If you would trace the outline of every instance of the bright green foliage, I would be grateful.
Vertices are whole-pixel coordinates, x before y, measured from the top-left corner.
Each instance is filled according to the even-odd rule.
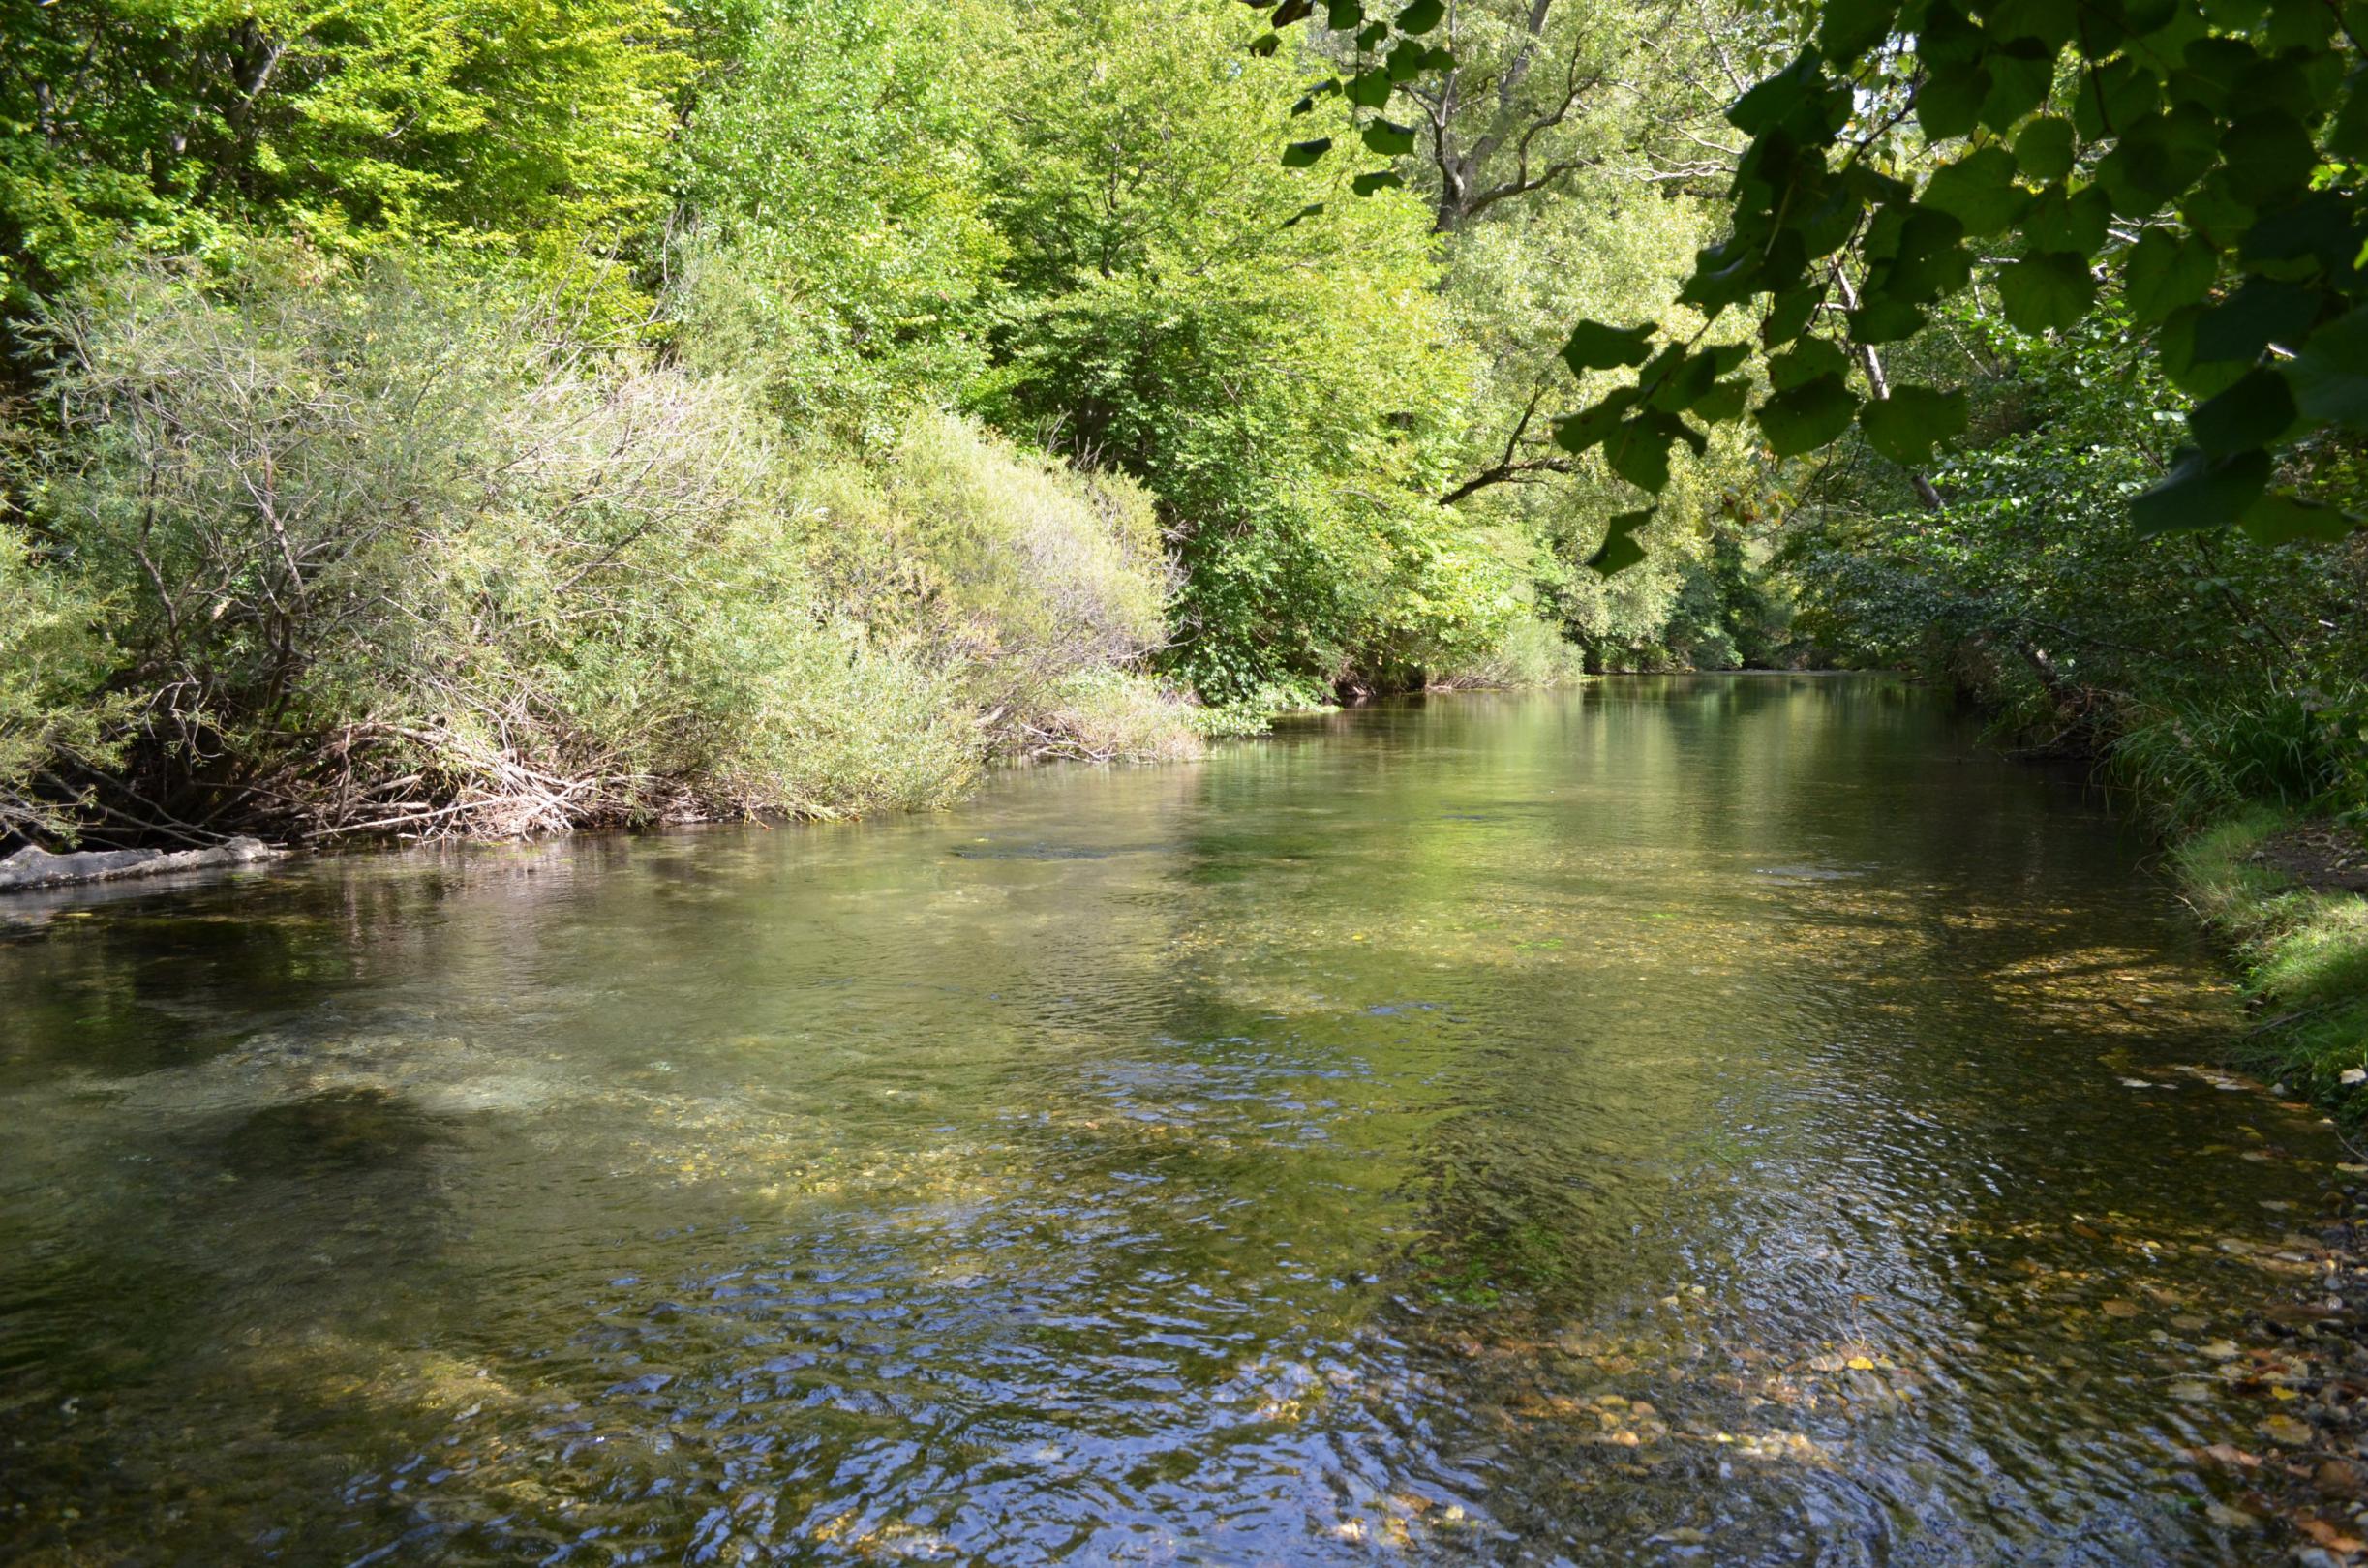
[[[666,0],[78,0],[7,7],[0,44],[11,64],[0,84],[0,285],[13,307],[76,278],[120,244],[178,253],[218,251],[244,226],[283,226],[333,251],[434,239],[563,256],[585,246],[609,250],[654,220],[665,199],[663,162],[675,95],[689,72]]]
[[[1038,19],[1017,94],[1032,109],[999,152],[997,221],[1011,241],[1013,288],[986,410],[1008,428],[1041,430],[1056,446],[1138,476],[1157,498],[1184,576],[1169,659],[1204,694],[1226,703],[1320,690],[1351,674],[1385,682],[1466,642],[1490,642],[1514,606],[1510,574],[1437,507],[1464,397],[1464,364],[1444,347],[1422,208],[1401,194],[1329,206],[1322,222],[1289,223],[1305,205],[1339,196],[1327,176],[1301,175],[1262,154],[1289,125],[1324,124],[1335,104],[1294,120],[1283,107],[1291,66],[1239,54],[1241,14],[1189,0],[1108,0]]]
[[[103,609],[85,584],[35,557],[20,531],[0,524],[0,832],[72,836],[77,800],[96,769],[113,763],[110,730],[120,719],[122,704],[100,695],[114,655],[100,628]]]
[[[690,362],[760,380],[774,407],[802,437],[823,431],[876,441],[890,437],[902,407],[958,391],[984,365],[984,320],[1006,247],[987,219],[981,132],[977,51],[998,36],[988,15],[875,0],[774,0],[750,7],[696,109],[683,142],[696,226],[677,249],[676,342]],[[957,19],[971,24],[967,40],[953,34]]]
[[[813,514],[815,575],[835,611],[866,626],[873,637],[926,650],[932,663],[957,671],[971,706],[1010,729],[1020,751],[1060,740],[1054,711],[1074,704],[1078,680],[1135,667],[1163,643],[1168,578],[1151,498],[1122,474],[1085,474],[1016,452],[968,421],[929,413],[913,418],[879,462],[837,464],[802,481],[799,498]]]

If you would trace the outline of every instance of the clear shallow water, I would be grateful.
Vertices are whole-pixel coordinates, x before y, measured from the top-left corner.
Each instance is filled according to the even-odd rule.
[[[2067,781],[1987,759],[1929,696],[1873,678],[1612,680],[1572,695],[1442,700],[1315,721],[1188,769],[1017,774],[942,819],[349,857],[225,884],[14,910],[0,929],[0,1557],[28,1562],[2117,1563],[2250,1561],[2266,1547],[2229,1518],[2183,1449],[2253,1431],[2273,1392],[2217,1375],[2210,1345],[2298,1267],[2275,1252],[2322,1206],[2334,1146],[2310,1118],[2195,1072],[2237,1022],[2224,987],[2133,845]]]

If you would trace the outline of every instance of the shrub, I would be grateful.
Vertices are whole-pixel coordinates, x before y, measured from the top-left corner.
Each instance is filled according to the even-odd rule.
[[[816,476],[805,493],[820,510],[815,560],[837,604],[878,631],[903,637],[959,675],[995,743],[1023,753],[1058,750],[1103,755],[1106,748],[1069,734],[1082,691],[1119,689],[1079,680],[1139,664],[1161,646],[1169,583],[1150,502],[1143,490],[1120,474],[1083,474],[1017,449],[967,421],[934,413],[913,416],[884,461],[868,465],[843,463]]]
[[[121,606],[122,680],[140,700],[128,735],[126,787],[189,825],[260,821],[320,833],[371,829],[511,832],[731,809],[825,812],[942,801],[967,781],[979,758],[945,675],[891,644],[874,645],[815,603],[805,568],[808,519],[795,508],[771,421],[732,385],[581,341],[541,298],[383,265],[357,276],[255,272],[217,287],[164,268],[118,276],[51,324],[61,368],[49,383],[64,426],[38,498],[42,521],[87,588]]]
[[[60,780],[55,770],[81,772],[112,761],[106,738],[117,705],[101,696],[111,653],[102,630],[103,606],[74,582],[36,558],[19,530],[0,526],[0,846],[13,837],[51,836],[71,841],[80,801],[78,780]]]

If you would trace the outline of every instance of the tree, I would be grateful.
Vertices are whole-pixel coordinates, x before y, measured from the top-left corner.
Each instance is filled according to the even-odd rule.
[[[669,0],[79,0],[74,4],[8,6],[0,37],[13,68],[0,78],[0,294],[13,312],[74,282],[121,244],[151,252],[206,253],[224,248],[244,225],[287,226],[326,249],[353,252],[427,240],[571,255],[585,244],[610,249],[662,212],[675,95],[688,75]]]
[[[1876,348],[1916,337],[1938,303],[1980,283],[2014,327],[2037,334],[2075,326],[2109,289],[2154,337],[2165,374],[2198,403],[2186,414],[2190,439],[2131,513],[2148,534],[2240,525],[2262,540],[2340,535],[2358,520],[2299,489],[2278,454],[2368,429],[2368,234],[2359,191],[2368,157],[2368,75],[2360,64],[2368,9],[2351,0],[1832,0],[1790,9],[1814,34],[1789,63],[1737,99],[1726,120],[1747,138],[1728,192],[1728,233],[1701,253],[1678,298],[1701,322],[1683,334],[1582,320],[1563,350],[1573,374],[1618,377],[1592,405],[1556,425],[1556,441],[1571,455],[1600,449],[1613,469],[1651,497],[1666,489],[1673,448],[1705,449],[1708,426],[1742,419],[1754,390],[1738,373],[1756,348],[1767,356],[1769,393],[1750,413],[1767,450],[1783,459],[1827,447],[1856,425],[1875,450],[1914,470],[1967,419],[1963,394],[1887,381]],[[1360,0],[1326,5],[1332,29],[1356,29],[1357,55],[1317,91],[1375,110],[1405,81],[1456,70],[1454,54],[1422,42],[1446,15],[1442,0],[1415,0],[1387,20],[1367,21]],[[1614,521],[1596,559],[1607,567],[1633,560],[1646,507]],[[1757,310],[1756,345],[1711,332],[1729,311]],[[1270,14],[1277,29],[1310,15],[1308,0],[1284,0]]]

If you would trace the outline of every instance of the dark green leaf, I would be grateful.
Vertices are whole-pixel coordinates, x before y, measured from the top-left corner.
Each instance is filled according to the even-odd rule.
[[[1758,82],[1727,110],[1727,120],[1751,137],[1806,112],[1825,92],[1826,82],[1818,50],[1806,48],[1785,70]]]
[[[1985,67],[1990,78],[1990,88],[1982,100],[1978,112],[1980,123],[2003,134],[2045,102],[2054,79],[2054,52],[2027,43],[1989,54]]]
[[[2229,361],[2198,363],[2195,345],[2197,325],[2205,312],[2202,306],[2188,306],[2172,312],[2160,325],[2155,336],[2163,372],[2179,389],[2197,398],[2210,397],[2241,378],[2245,368],[2242,363]]]
[[[1370,196],[1382,190],[1400,188],[1407,184],[1402,176],[1395,171],[1384,170],[1360,173],[1351,180],[1352,193],[1359,196]]]
[[[1800,336],[1807,327],[1825,290],[1805,284],[1776,294],[1771,302],[1760,332],[1764,347],[1773,349]]]
[[[2057,116],[2043,116],[2030,122],[2017,137],[2014,146],[2014,158],[2021,172],[2030,178],[2045,182],[2059,179],[2071,171],[2075,161],[2075,131],[2070,121]]]
[[[1817,41],[1821,53],[1837,67],[1847,68],[1883,41],[1890,31],[1897,7],[1897,0],[1825,0],[1821,10]]]
[[[1362,134],[1363,144],[1376,155],[1391,157],[1407,155],[1413,151],[1415,138],[1413,128],[1378,119],[1367,125]]]
[[[1838,346],[1823,338],[1804,338],[1791,350],[1769,360],[1769,372],[1772,388],[1781,392],[1822,377],[1840,375],[1848,368],[1847,356]]]
[[[2106,245],[2112,211],[2101,186],[2090,185],[2070,194],[2060,183],[2044,192],[2024,219],[2022,233],[2026,245],[2033,251],[2070,253],[2085,257],[2095,256]]]
[[[2090,68],[2082,75],[2073,106],[2075,125],[2083,140],[2095,141],[2122,135],[2126,129],[2157,113],[2161,96],[2154,76],[2126,55]]]
[[[2097,286],[2082,256],[2068,253],[2040,253],[2021,259],[2001,270],[1996,280],[2002,307],[2009,323],[2020,332],[2031,333],[2066,329],[2078,322],[2092,304]]]
[[[1391,83],[1401,83],[1412,80],[1422,73],[1428,48],[1408,39],[1398,44],[1390,50],[1385,63],[1386,74]]]
[[[2267,453],[2256,450],[2212,459],[2190,447],[2182,449],[2168,475],[2131,503],[2132,521],[2143,535],[2221,528],[2238,521],[2261,498],[2271,470]]]
[[[1715,424],[1732,422],[1744,413],[1750,389],[1750,382],[1745,377],[1737,377],[1716,381],[1709,392],[1692,403],[1689,411],[1706,422]]]
[[[1870,442],[1880,454],[1904,467],[1916,468],[1928,462],[1934,444],[1961,434],[1968,423],[1968,399],[1962,391],[1942,392],[1919,386],[1896,386],[1888,398],[1867,402],[1859,411],[1859,420]]]
[[[1778,394],[1757,409],[1756,418],[1772,451],[1778,457],[1796,456],[1828,445],[1848,428],[1859,405],[1838,373],[1826,375]]]
[[[1398,13],[1395,25],[1402,34],[1415,36],[1426,34],[1435,28],[1444,16],[1444,0],[1415,0]]]
[[[1915,107],[1920,125],[1928,136],[1936,140],[1965,136],[1980,122],[1982,106],[1993,87],[1989,71],[1980,64],[1935,66],[1917,93]]]
[[[1283,0],[1270,16],[1270,25],[1278,30],[1303,19],[1313,13],[1313,0]]]
[[[1984,29],[1991,38],[2005,42],[2029,41],[2052,56],[2076,38],[2080,8],[2064,0],[1993,0],[1984,14]]]
[[[1282,158],[1283,166],[1295,168],[1311,166],[1325,155],[1333,144],[1329,136],[1290,143]]]
[[[1917,307],[1886,299],[1873,301],[1847,315],[1851,337],[1857,343],[1873,346],[1908,340],[1924,327],[1927,319],[1925,312]]]
[[[1675,416],[1654,410],[1637,414],[1619,425],[1605,441],[1605,461],[1618,476],[1640,489],[1657,495],[1666,488],[1669,478],[1668,447],[1677,435]]]
[[[2010,226],[2030,202],[2030,194],[2015,183],[2016,161],[2005,149],[1992,145],[1972,152],[1934,172],[1922,195],[1922,202],[1958,218],[1966,233],[1977,236],[1996,233]]]
[[[2265,367],[2253,370],[2232,385],[2192,409],[2187,418],[2197,445],[2208,455],[2222,456],[2275,443],[2297,419],[2294,396],[2284,376],[2274,369]]]
[[[2231,297],[2206,310],[2196,321],[2193,358],[2201,364],[2221,361],[2250,362],[2270,344],[2296,345],[2308,334],[2319,313],[2320,298],[2314,291],[2297,286],[2251,278]]]
[[[2271,0],[2269,41],[2272,48],[2313,50],[2324,48],[2336,21],[2336,8],[2324,0]]]
[[[2368,307],[2361,307],[2317,329],[2288,367],[2299,411],[2313,419],[2358,429],[2368,429]]]
[[[2116,211],[2136,217],[2149,214],[2188,190],[2212,166],[2221,138],[2212,115],[2193,106],[2180,106],[2167,114],[2149,114],[2127,124],[2119,135],[2118,145],[2098,164],[2097,178],[2110,194]]]
[[[2327,142],[2330,150],[2355,162],[2368,161],[2368,71],[2355,70],[2352,73],[2343,106],[2337,114],[2328,134]]]
[[[2244,515],[2241,523],[2247,534],[2257,542],[2270,547],[2299,541],[2339,542],[2363,524],[2360,518],[2329,505],[2301,499],[2288,493],[2272,493],[2262,496]]]
[[[1325,203],[1316,202],[1304,206],[1290,218],[1285,221],[1280,226],[1287,229],[1295,226],[1307,219],[1322,214],[1325,210]]]
[[[1587,560],[1586,565],[1606,578],[1645,559],[1645,552],[1634,536],[1655,515],[1655,508],[1647,508],[1619,514],[1610,520],[1603,543]]]
[[[1394,88],[1386,69],[1372,69],[1348,78],[1343,85],[1344,95],[1350,103],[1365,108],[1381,108],[1386,105]]]
[[[2292,114],[2280,109],[2261,109],[2244,115],[2224,130],[2220,143],[2221,158],[2240,189],[2247,191],[2257,208],[2270,205],[2277,199],[2300,190],[2318,163],[2318,152],[2309,134]]]
[[[1867,292],[1867,300],[1885,296],[1910,305],[1931,302],[1960,287],[1969,276],[1972,256],[1961,247],[1962,224],[1953,215],[1920,203],[1880,208],[1870,228],[1865,251],[1873,267]]]
[[[2285,281],[2298,281],[2322,271],[2339,279],[2353,270],[2359,244],[2351,200],[2336,190],[2321,190],[2255,221],[2243,233],[2239,254],[2249,267]]]
[[[2160,227],[2145,229],[2130,254],[2125,272],[2126,300],[2133,317],[2140,325],[2160,321],[2176,310],[2202,301],[2217,274],[2217,261],[2208,246],[2195,236],[2177,237]]]
[[[1569,453],[1582,453],[1604,440],[1611,433],[1624,413],[1637,402],[1637,394],[1632,386],[1616,389],[1598,402],[1577,414],[1559,421],[1554,430],[1556,443]]]
[[[1761,290],[1764,273],[1759,248],[1734,239],[1721,245],[1706,248],[1697,254],[1696,267],[1680,291],[1679,301],[1699,308],[1714,316],[1731,304],[1737,304]]]
[[[1990,46],[1989,39],[1970,20],[1960,0],[1929,0],[1924,5],[1910,7],[1908,19],[1918,36],[1918,51],[1925,61],[1935,64],[1958,65],[1978,62]]]
[[[1327,0],[1327,25],[1333,32],[1351,32],[1359,27],[1365,19],[1361,0]]]
[[[1248,47],[1248,51],[1258,57],[1270,57],[1276,53],[1281,43],[1280,35],[1270,31],[1252,41]]]
[[[1624,331],[1592,321],[1582,320],[1576,325],[1561,355],[1575,376],[1590,371],[1642,365],[1651,354],[1649,341],[1655,329],[1651,321]]]

